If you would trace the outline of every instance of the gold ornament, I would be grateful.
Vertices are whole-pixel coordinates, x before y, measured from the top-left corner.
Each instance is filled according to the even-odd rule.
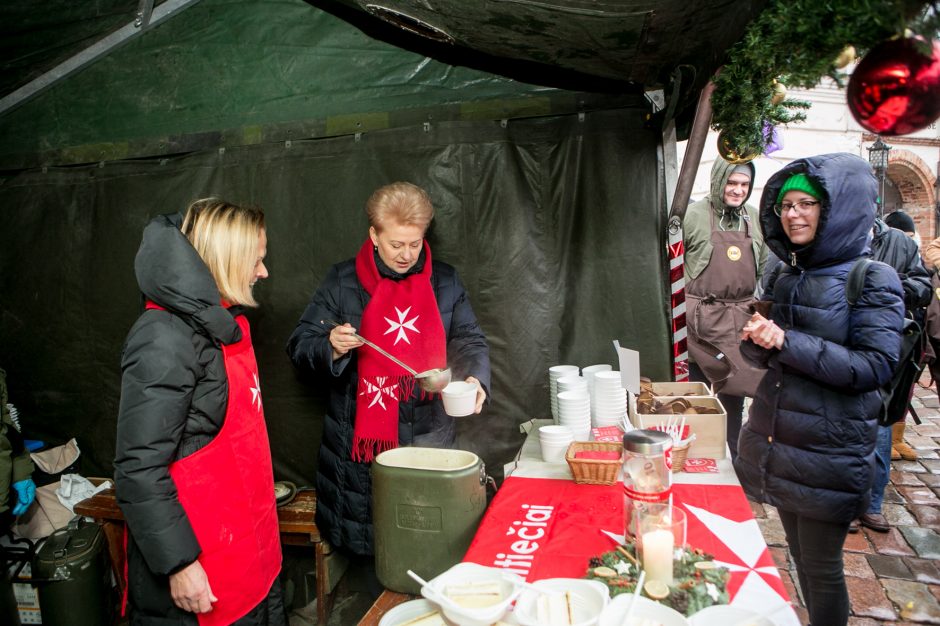
[[[838,69],[844,68],[857,59],[857,54],[856,50],[853,45],[848,45],[841,51],[834,61],[834,66]]]
[[[755,149],[750,147],[740,153],[732,148],[731,142],[727,136],[725,131],[721,131],[718,136],[717,143],[718,152],[723,159],[732,164],[737,165],[747,163],[757,157],[760,153]]]
[[[774,83],[773,92],[771,100],[772,105],[776,106],[783,102],[787,95],[787,87],[782,83],[775,80]]]

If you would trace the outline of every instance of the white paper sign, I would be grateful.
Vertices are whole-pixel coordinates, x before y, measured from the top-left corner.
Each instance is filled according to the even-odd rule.
[[[639,352],[631,349],[621,347],[618,340],[614,340],[613,343],[618,356],[621,381],[622,386],[635,396],[639,394],[640,390],[640,371]]]

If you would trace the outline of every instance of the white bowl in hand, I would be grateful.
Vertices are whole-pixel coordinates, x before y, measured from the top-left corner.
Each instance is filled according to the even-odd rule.
[[[470,415],[474,412],[476,405],[477,392],[478,388],[476,384],[458,381],[450,382],[442,391],[441,394],[445,412],[451,416],[457,417]]]

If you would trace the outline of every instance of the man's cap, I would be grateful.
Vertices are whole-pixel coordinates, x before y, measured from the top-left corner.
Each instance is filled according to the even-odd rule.
[[[889,226],[905,232],[911,233],[916,232],[916,227],[914,222],[910,215],[901,210],[897,210],[889,214],[884,217],[884,222]]]
[[[782,200],[785,194],[790,191],[802,191],[818,199],[824,198],[824,193],[820,187],[811,179],[805,174],[799,173],[792,176],[784,183],[779,192],[777,198],[778,203]]]

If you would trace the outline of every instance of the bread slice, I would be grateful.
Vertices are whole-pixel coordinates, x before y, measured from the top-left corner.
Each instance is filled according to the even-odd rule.
[[[401,626],[448,626],[438,611],[434,611],[429,613],[421,615],[400,625]]]
[[[460,585],[448,585],[444,593],[457,604],[466,608],[485,608],[499,603],[503,599],[502,592],[502,585],[496,582],[481,581]]]
[[[571,594],[570,590],[563,593],[547,594],[540,594],[537,599],[536,604],[537,622],[542,626],[569,626],[575,623],[574,619]]]

